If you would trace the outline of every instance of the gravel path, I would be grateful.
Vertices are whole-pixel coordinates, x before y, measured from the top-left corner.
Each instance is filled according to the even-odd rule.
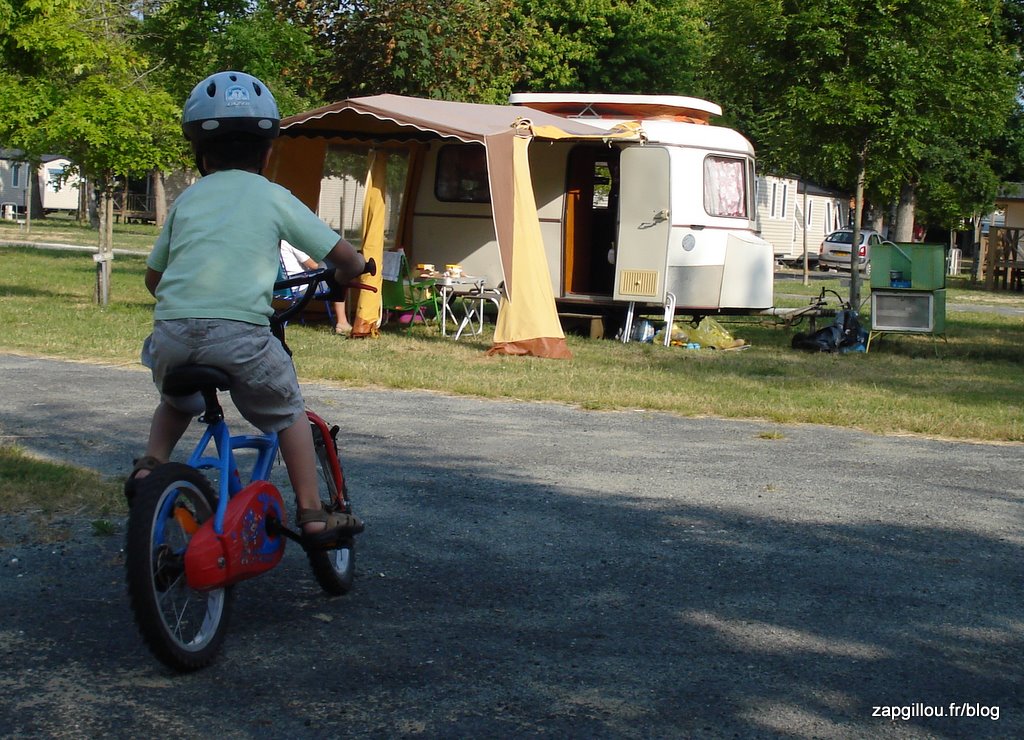
[[[358,512],[367,519],[353,593],[333,600],[320,594],[297,547],[271,573],[240,585],[227,642],[214,665],[195,674],[176,676],[151,659],[134,630],[123,587],[123,521],[114,536],[93,536],[85,522],[68,521],[69,538],[54,545],[35,544],[19,516],[4,516],[0,553],[0,737],[572,737],[576,738],[777,737],[1024,737],[1022,522],[1024,446],[955,443],[817,427],[677,417],[643,412],[600,413],[547,404],[487,401],[423,393],[341,389],[307,385],[307,402],[343,428],[342,449]],[[0,355],[0,440],[120,477],[144,437],[155,394],[141,370]]]

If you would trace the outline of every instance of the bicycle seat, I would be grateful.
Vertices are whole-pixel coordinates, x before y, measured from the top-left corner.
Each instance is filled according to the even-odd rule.
[[[175,367],[168,371],[164,378],[162,389],[163,393],[172,396],[188,396],[197,392],[221,390],[227,390],[230,386],[230,377],[222,370],[212,366],[196,364]]]

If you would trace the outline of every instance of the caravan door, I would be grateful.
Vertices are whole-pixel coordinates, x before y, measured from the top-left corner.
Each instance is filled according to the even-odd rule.
[[[620,301],[662,303],[669,242],[672,227],[670,173],[671,161],[669,150],[663,147],[625,147],[620,157],[620,179],[618,240],[616,249],[614,299]]]

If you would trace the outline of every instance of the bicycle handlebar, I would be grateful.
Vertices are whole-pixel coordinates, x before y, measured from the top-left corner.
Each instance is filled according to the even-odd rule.
[[[291,318],[305,309],[314,298],[343,301],[345,291],[349,289],[367,290],[376,293],[378,288],[362,283],[354,282],[340,286],[334,279],[334,267],[324,267],[299,274],[274,282],[274,292],[301,286],[307,286],[301,297],[291,305],[275,314],[274,321],[283,325]],[[363,274],[376,275],[377,268],[374,259],[370,258],[366,262],[366,270]],[[318,294],[321,283],[327,290]]]

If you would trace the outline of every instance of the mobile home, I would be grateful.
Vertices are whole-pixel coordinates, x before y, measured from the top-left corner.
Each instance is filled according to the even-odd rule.
[[[816,264],[820,245],[825,236],[847,224],[849,198],[835,191],[822,188],[801,179],[764,175],[757,178],[757,227],[759,235],[772,244],[775,260],[780,263],[802,264],[806,248],[809,263]]]
[[[515,94],[507,106],[467,104],[384,95],[352,99],[283,120],[269,174],[315,208],[322,207],[322,182],[353,174],[355,158],[370,149],[389,154],[387,246],[402,247],[413,263],[454,264],[508,290],[513,262],[508,245],[503,245],[502,227],[523,230],[524,219],[538,232],[543,258],[529,270],[541,272],[557,304],[582,310],[613,305],[674,306],[681,314],[749,313],[772,306],[773,246],[756,235],[755,160],[751,144],[736,131],[709,123],[722,109],[707,101],[676,96],[561,94]],[[527,160],[518,167],[496,142],[504,133],[529,139]],[[532,193],[517,192],[509,171],[526,172]]]
[[[66,170],[72,167],[69,159],[56,155],[44,155],[35,168],[23,158],[24,154],[18,150],[0,150],[0,216],[6,219],[23,218],[30,196],[34,203],[33,214],[78,210],[80,181],[76,173],[66,177]],[[29,182],[33,168],[35,172],[35,182]]]
[[[71,161],[67,158],[55,155],[47,155],[42,158],[39,168],[38,178],[39,188],[43,209],[45,213],[57,211],[78,211],[80,200],[81,177],[76,173],[68,174],[72,167]]]

